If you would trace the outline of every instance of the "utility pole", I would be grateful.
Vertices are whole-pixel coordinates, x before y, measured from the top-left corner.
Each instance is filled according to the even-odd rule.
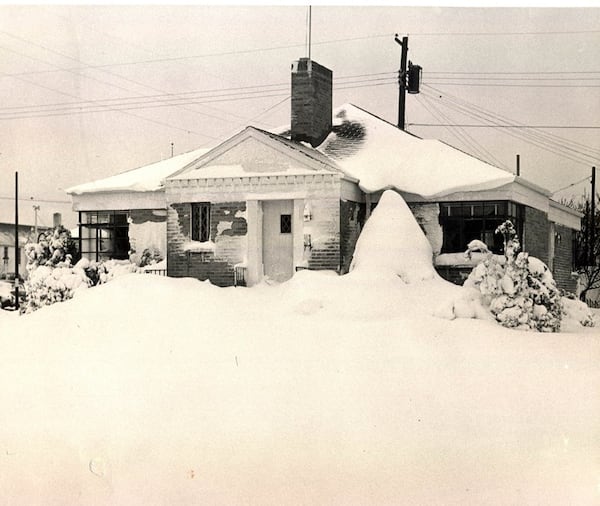
[[[40,210],[40,206],[38,205],[33,205],[34,213],[34,236],[36,241],[37,241],[38,235],[38,211]]]
[[[15,306],[18,311],[19,309],[19,243],[19,235],[18,231],[19,223],[18,210],[19,212],[18,203],[18,170],[15,173],[15,239],[15,280],[14,284],[15,292]]]
[[[398,117],[398,128],[405,131],[405,114],[406,92],[406,76],[407,64],[408,42],[408,37],[404,36],[401,41],[398,37],[398,34],[395,35],[395,40],[401,47],[401,57],[400,68],[398,77],[399,81],[399,94]]]
[[[596,189],[595,191],[596,177],[596,167],[592,167],[591,186],[591,214],[590,237],[590,242],[589,257],[590,265],[596,266],[595,241],[595,230],[596,226],[595,211]]]
[[[170,143],[171,149],[171,157],[173,157],[174,153],[174,143],[172,142]]]
[[[516,154],[516,176],[520,176],[520,154]]]

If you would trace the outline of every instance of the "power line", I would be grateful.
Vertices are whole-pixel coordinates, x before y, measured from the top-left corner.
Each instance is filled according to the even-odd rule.
[[[537,130],[533,128],[529,128],[524,132],[518,132],[519,134],[535,138],[547,142],[551,142],[562,146],[566,144],[586,150],[591,153],[600,155],[600,150],[588,146],[579,142],[575,141],[550,133]],[[508,123],[520,126],[521,124],[505,116],[489,111],[470,102],[450,94],[446,92],[446,97],[450,97],[449,100],[468,108],[477,111],[490,121],[489,118],[492,118],[492,123],[496,125],[504,123]],[[428,85],[423,85],[427,88],[430,88],[439,93],[443,93],[442,91]],[[572,148],[566,148],[575,152]]]
[[[492,83],[480,83],[458,82],[437,82],[433,82],[438,86],[460,86],[483,87],[510,87],[533,88],[599,88],[600,84],[593,85],[591,84],[554,84],[522,84]]]
[[[289,88],[287,87],[250,91],[239,93],[204,95],[195,97],[154,100],[141,100],[134,102],[128,99],[120,103],[100,104],[91,104],[87,106],[71,107],[66,106],[54,109],[38,110],[22,110],[18,112],[12,112],[0,113],[0,121],[5,121],[18,119],[39,118],[103,112],[107,109],[113,111],[125,111],[141,109],[150,109],[168,107],[184,104],[199,104],[268,98],[282,96],[289,94]],[[385,85],[396,85],[396,80],[388,79],[383,82],[379,79],[352,81],[333,87],[337,90],[343,90]]]
[[[193,133],[204,137],[213,138],[211,136],[197,132],[172,125],[161,121],[155,120],[138,115],[133,113],[122,111],[115,111],[123,114],[138,118],[156,124],[174,129],[185,131],[188,133]],[[54,88],[43,85],[22,77],[15,77],[19,80],[38,87],[66,96],[73,98],[79,98],[74,95]],[[0,72],[0,76],[5,74]],[[107,107],[106,109],[110,111],[111,109]],[[217,140],[216,138],[213,139]]]
[[[446,77],[442,76],[428,76],[426,78],[436,80],[445,80],[468,81],[596,81],[600,80],[600,76],[596,77],[575,77],[571,78],[563,76],[557,77],[518,77],[514,76],[510,77],[472,77],[450,76]]]
[[[420,36],[504,36],[527,35],[564,35],[587,34],[593,34],[600,33],[600,30],[572,30],[568,31],[525,31],[521,32],[517,31],[491,32],[410,32],[411,36],[415,35]]]
[[[31,197],[30,199],[18,198],[19,202],[30,202],[34,203],[38,202],[49,203],[57,203],[72,204],[72,202],[70,201],[62,200],[40,199]],[[0,199],[5,200],[10,200],[14,201],[14,196],[0,196]]]
[[[88,65],[60,70],[67,71],[71,70],[78,71],[88,69],[98,69],[110,67],[136,65],[153,63],[168,62],[214,57],[237,55],[289,49],[304,48],[306,44],[294,44],[283,46],[274,46],[250,49],[209,53],[194,55],[171,57],[167,57],[143,60],[95,65]],[[393,37],[392,33],[388,34],[379,34],[348,38],[327,40],[319,42],[312,42],[312,46],[319,45],[335,44],[342,42],[348,42],[387,37]],[[59,70],[45,70],[43,71],[30,71],[10,74],[6,74],[5,77],[13,77],[23,75],[57,72]]]
[[[508,129],[502,129],[501,131],[508,135],[522,140],[553,153],[584,165],[588,165],[591,163],[589,159],[595,160],[596,157],[559,143],[556,139],[560,139],[564,142],[570,142],[556,136],[542,132],[522,132],[518,130],[515,133]],[[462,99],[448,99],[442,103],[447,106],[469,116],[494,124],[498,124],[498,118],[504,121],[508,119],[494,113],[490,113],[475,105],[463,100],[464,104],[469,104],[468,108],[456,101]],[[572,151],[566,154],[565,150]]]
[[[580,180],[570,184],[566,186],[559,189],[553,191],[552,193],[553,195],[561,191],[569,188],[588,180],[592,177],[590,176],[586,176],[586,177]]]
[[[583,165],[590,165],[590,161],[574,154],[566,153],[563,148],[565,146],[556,146],[549,141],[544,139],[540,139],[535,133],[518,132],[513,132],[507,129],[502,129],[501,131],[510,136],[526,142],[540,148]],[[469,115],[472,117],[493,123],[495,120],[472,111],[456,104],[444,102],[444,105],[463,114]]]
[[[183,56],[168,57],[124,62],[118,62],[96,65],[88,65],[60,70],[74,70],[95,69],[120,66],[125,66],[183,60],[246,54],[269,51],[274,51],[301,48],[305,48],[305,43],[300,44],[296,44],[277,46],[270,46],[258,48],[217,52]],[[548,31],[526,32],[410,32],[410,36],[504,36],[527,35],[558,35],[591,34],[600,33],[600,30],[576,30],[574,31]],[[394,33],[387,33],[385,34],[374,34],[357,37],[325,40],[318,42],[312,42],[312,46],[324,45],[380,38],[393,37]],[[3,77],[13,77],[19,75],[24,75],[56,72],[59,70],[47,70],[43,71],[33,71],[11,74],[7,74]]]
[[[93,104],[102,103],[106,105],[115,105],[114,102],[126,102],[130,100],[146,99],[149,100],[158,100],[169,97],[186,97],[192,95],[196,95],[216,93],[215,97],[228,92],[254,92],[271,88],[289,89],[289,83],[285,82],[279,83],[266,83],[247,86],[238,86],[227,88],[211,88],[203,90],[199,90],[183,91],[175,93],[164,93],[153,95],[136,95],[128,97],[105,98],[66,102],[56,102],[48,104],[41,104],[26,106],[16,106],[0,107],[0,111],[11,112],[9,111],[27,110],[50,107],[57,107],[61,106],[70,107],[80,107]],[[334,79],[334,83],[345,84],[361,83],[370,82],[374,80],[384,80],[387,78],[375,78],[375,76],[390,75],[389,79],[395,78],[396,72],[381,72],[370,74],[362,74],[343,76]],[[362,80],[358,81],[350,81],[350,79],[355,79],[361,77],[373,77],[373,79]]]
[[[65,54],[29,40],[2,30],[0,30],[0,33],[12,38],[26,43],[43,50],[59,56],[80,63],[84,63],[77,59]],[[112,87],[127,91],[131,91],[131,90],[122,86],[113,83],[98,79],[92,76],[89,76],[77,71],[69,71],[69,72],[87,79]],[[100,70],[107,74],[132,83],[136,85],[157,91],[163,91],[140,82],[121,76],[110,70]],[[17,52],[13,50],[2,47],[2,49],[20,54],[29,58],[57,68],[61,68],[56,65],[36,57]],[[218,116],[202,113],[199,111],[195,111],[192,109],[187,109],[193,112],[215,118],[219,118]],[[198,135],[205,135],[198,132],[192,132]],[[186,131],[190,132],[192,131],[186,128]],[[212,136],[205,136],[210,138]]]
[[[560,75],[583,74],[600,74],[600,71],[581,71],[571,70],[549,71],[504,71],[506,70],[498,71],[432,71],[428,70],[426,75],[437,74],[477,75],[495,75],[499,74],[504,75]]]
[[[478,156],[480,158],[485,160],[486,156],[493,161],[496,165],[504,167],[502,163],[497,160],[491,153],[466,132],[459,128],[457,129],[459,133],[447,128],[448,131],[458,139],[471,148]],[[434,105],[432,101],[425,96],[417,95],[418,100],[420,100],[423,105],[437,120],[440,116],[447,121],[449,118],[445,115]],[[485,153],[482,157],[481,153]]]
[[[476,128],[510,128],[519,129],[526,128],[549,129],[600,129],[600,126],[566,125],[520,125],[500,124],[496,125],[474,124],[463,124],[449,123],[445,124],[437,123],[409,123],[408,126],[437,127],[453,127]]]

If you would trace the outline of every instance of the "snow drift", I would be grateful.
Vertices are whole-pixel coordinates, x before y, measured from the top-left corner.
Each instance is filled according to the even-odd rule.
[[[438,277],[433,267],[433,255],[431,245],[420,228],[408,206],[400,195],[394,191],[388,189],[382,195],[377,206],[363,229],[357,242],[350,270],[354,275],[358,274],[371,278],[381,278],[398,276],[407,284],[434,279]]]

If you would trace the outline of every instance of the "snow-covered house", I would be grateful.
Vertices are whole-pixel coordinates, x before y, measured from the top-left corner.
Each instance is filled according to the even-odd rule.
[[[291,125],[273,134],[250,126],[207,152],[193,154],[175,170],[161,172],[151,192],[154,204],[144,209],[162,210],[166,215],[166,247],[169,275],[209,279],[217,285],[254,284],[265,278],[281,281],[288,279],[299,269],[327,269],[347,273],[359,232],[385,189],[393,189],[402,195],[431,242],[439,272],[457,282],[464,275],[466,259],[460,255],[472,239],[479,239],[495,252],[501,252],[501,239],[493,231],[507,218],[514,222],[525,250],[547,262],[562,288],[574,289],[571,268],[573,231],[580,228],[580,215],[550,199],[550,193],[520,177],[483,162],[440,141],[419,138],[350,103],[332,110],[332,71],[304,57],[292,65],[292,104]],[[92,210],[120,210],[124,227],[140,204],[135,171],[118,176],[125,179],[128,187],[111,188],[106,180],[70,189],[78,210],[83,211],[82,233]]]
[[[77,236],[81,255],[91,260],[116,259],[126,259],[137,252],[141,254],[145,249],[155,248],[166,254],[166,220],[167,212],[163,181],[165,177],[180,169],[206,152],[208,149],[198,149],[106,178],[68,188],[67,193],[71,195],[74,211],[78,212],[79,219]]]

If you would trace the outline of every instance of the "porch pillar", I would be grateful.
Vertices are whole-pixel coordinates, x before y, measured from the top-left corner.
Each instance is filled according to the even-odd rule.
[[[262,278],[262,223],[260,206],[258,200],[248,200],[247,203],[247,285],[250,286],[257,284]]]

